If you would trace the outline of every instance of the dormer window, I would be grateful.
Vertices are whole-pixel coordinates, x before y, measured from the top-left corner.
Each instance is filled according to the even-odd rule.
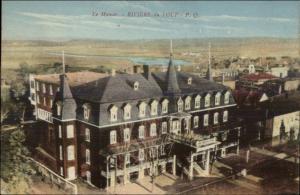
[[[162,102],[162,114],[164,114],[168,113],[168,106],[169,100],[168,99],[164,99]]]
[[[220,97],[221,95],[219,91],[215,96],[215,106],[220,105]]]
[[[224,96],[224,104],[229,104],[229,101],[230,93],[231,92],[227,91]]]
[[[151,115],[157,115],[157,113],[158,101],[157,100],[153,100],[151,104]]]
[[[185,110],[190,110],[191,106],[190,105],[191,101],[191,97],[189,96],[188,95],[185,99]]]
[[[91,106],[90,105],[86,103],[86,104],[83,105],[83,111],[84,119],[88,120],[90,116],[91,108]]]
[[[131,118],[131,105],[130,104],[126,104],[124,107],[124,119],[127,120]]]
[[[195,98],[195,108],[200,108],[200,106],[201,96],[199,95],[198,94]]]
[[[180,97],[177,103],[178,108],[178,112],[183,112],[183,101]]]
[[[113,123],[113,121],[117,121],[117,113],[118,109],[114,104],[110,109],[110,119]]]
[[[61,114],[61,105],[62,107],[61,102],[57,102],[56,104],[57,108],[57,115],[60,116]]]
[[[145,117],[146,113],[146,108],[147,104],[145,102],[141,102],[139,105],[139,117],[142,117],[140,118]]]
[[[192,77],[189,77],[188,80],[188,85],[191,85],[192,83]]]
[[[210,101],[211,95],[208,93],[205,97],[205,107],[209,107],[210,105]]]
[[[134,82],[134,90],[138,90],[139,88],[139,82],[135,81],[137,82]]]

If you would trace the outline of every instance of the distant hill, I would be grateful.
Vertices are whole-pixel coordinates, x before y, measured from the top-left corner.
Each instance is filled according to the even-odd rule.
[[[117,56],[133,56],[156,57],[168,57],[169,53],[169,40],[164,39],[160,40],[142,40],[120,41],[82,39],[80,40],[73,40],[61,42],[47,41],[6,41],[2,41],[2,67],[7,67],[14,68],[18,67],[20,63],[26,62],[30,65],[43,64],[50,64],[61,61],[61,57],[49,54],[49,52],[61,52],[63,49],[67,53],[86,55]],[[212,38],[190,39],[179,39],[173,40],[173,48],[175,58],[186,60],[194,64],[207,59],[207,50],[208,42],[211,42],[212,47],[211,51],[213,56],[221,59],[235,56],[256,58],[262,56],[264,57],[269,56],[279,57],[284,56],[289,56],[294,57],[299,56],[299,52],[300,44],[298,39],[276,38],[269,38],[262,37],[258,38]],[[70,56],[66,58],[67,62],[73,65],[95,66],[100,65],[116,67],[126,65],[132,65],[132,62],[128,60],[112,59],[105,58],[105,59],[89,57],[83,58],[74,58]],[[187,53],[197,53],[197,56],[183,55]]]

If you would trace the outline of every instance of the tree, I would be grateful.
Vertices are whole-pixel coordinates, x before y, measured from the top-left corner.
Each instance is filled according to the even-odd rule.
[[[32,166],[26,156],[28,156],[29,152],[23,144],[25,141],[25,136],[23,130],[19,128],[11,133],[7,132],[1,134],[1,193],[10,193],[15,194],[24,193],[28,193],[31,181],[30,175],[34,174],[35,172]]]

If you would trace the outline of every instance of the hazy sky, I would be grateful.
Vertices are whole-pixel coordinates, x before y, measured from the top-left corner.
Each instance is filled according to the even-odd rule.
[[[19,1],[11,2],[5,1],[2,5],[2,32],[3,39],[42,39],[47,40],[84,39],[134,39],[185,38],[222,37],[250,37],[257,36],[280,37],[297,37],[299,26],[299,13],[300,7],[298,1],[285,2],[275,1],[251,2],[225,1],[209,2],[201,1],[181,2],[157,1],[137,2],[131,1],[127,2],[107,1],[103,2],[95,1],[89,1],[85,2],[81,1],[70,2],[62,1],[50,1],[46,2],[34,1],[21,2]],[[137,16],[129,17],[127,12],[145,12],[150,14],[150,17],[145,17]],[[163,16],[164,13],[171,13],[177,13],[176,17]],[[102,12],[117,14],[115,16],[101,16]],[[95,17],[95,12],[101,15]]]

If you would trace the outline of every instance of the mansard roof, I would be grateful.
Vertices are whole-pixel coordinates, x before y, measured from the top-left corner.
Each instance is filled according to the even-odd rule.
[[[117,74],[114,76],[106,77],[78,86],[72,88],[72,92],[76,98],[88,100],[96,102],[102,102],[100,103],[111,102],[121,102],[127,100],[144,99],[158,97],[162,96],[162,90],[152,77],[152,75],[148,80],[141,74]],[[132,86],[131,84],[136,81],[139,82],[139,86],[138,90],[133,90]]]
[[[178,83],[179,88],[181,92],[179,93],[181,94],[202,93],[212,91],[220,91],[227,90],[229,89],[225,86],[208,80],[192,74],[181,72],[176,72],[176,75]],[[153,73],[153,76],[163,91],[167,91],[167,73],[165,72],[159,72],[157,73]],[[192,83],[188,85],[188,78],[192,78]]]

